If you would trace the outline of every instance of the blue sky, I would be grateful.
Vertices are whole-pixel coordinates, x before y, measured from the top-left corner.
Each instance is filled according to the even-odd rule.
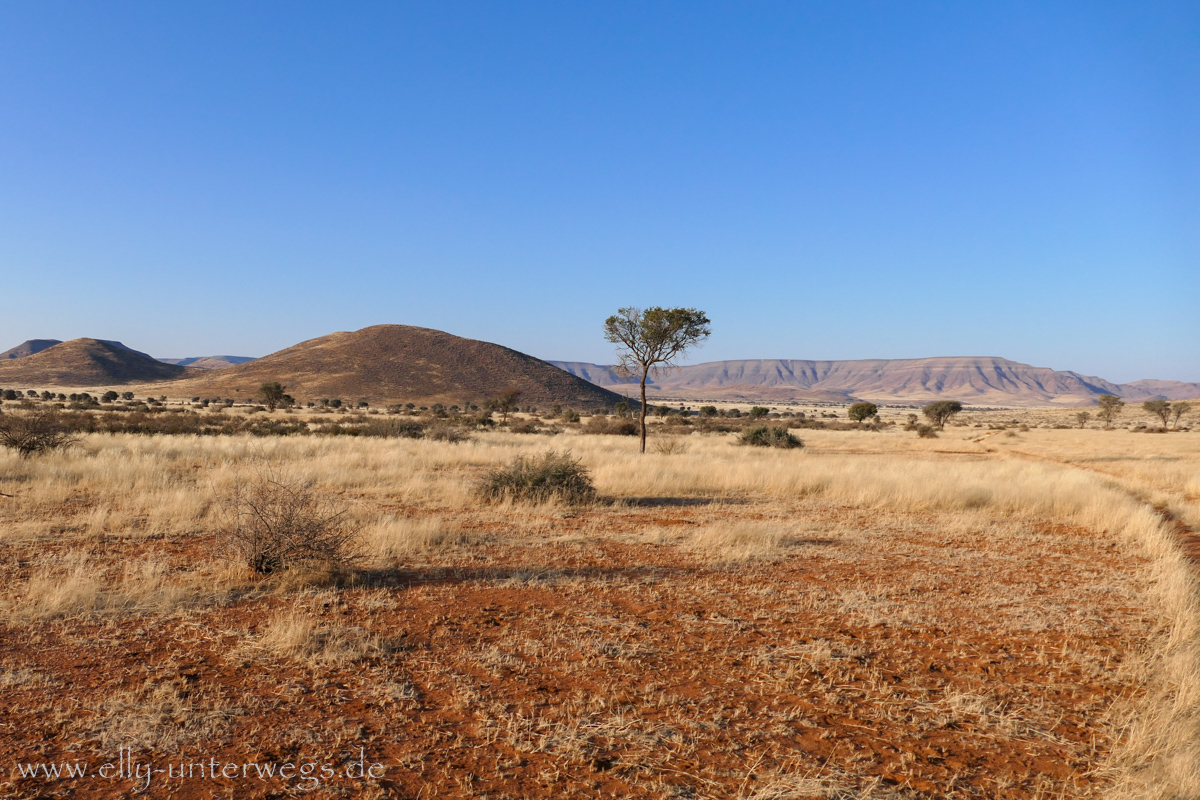
[[[159,356],[266,353],[329,332],[388,322],[429,326],[555,359],[610,361],[600,323],[622,305],[689,305],[709,311],[715,334],[693,361],[741,358],[845,358],[992,355],[1124,381],[1142,378],[1200,379],[1200,3],[827,3],[59,3],[40,0],[0,4],[0,297],[0,350],[31,337],[118,339]]]

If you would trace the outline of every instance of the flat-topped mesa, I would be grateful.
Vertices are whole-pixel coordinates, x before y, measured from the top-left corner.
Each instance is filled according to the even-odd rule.
[[[708,362],[669,370],[652,381],[654,396],[702,399],[826,402],[848,402],[854,400],[900,403],[953,399],[977,405],[1091,404],[1101,394],[1114,394],[1136,402],[1148,399],[1178,399],[1200,396],[1200,384],[1171,381],[1140,381],[1122,385],[1096,377],[1038,367],[996,357],[938,357],[917,359],[812,360],[769,359]],[[608,366],[575,362],[550,362],[597,384],[622,390],[627,381]]]

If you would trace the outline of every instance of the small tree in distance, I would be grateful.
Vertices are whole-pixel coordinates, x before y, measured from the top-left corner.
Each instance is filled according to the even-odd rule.
[[[1191,409],[1191,404],[1185,401],[1178,401],[1172,404],[1171,409],[1173,417],[1173,428],[1178,429],[1181,418],[1185,416]]]
[[[1081,411],[1074,416],[1079,425],[1080,430],[1084,428],[1091,417],[1090,413],[1086,411]]]
[[[878,408],[875,404],[867,402],[859,402],[851,405],[848,410],[848,415],[851,420],[860,423],[875,416],[878,412]]]
[[[1151,400],[1143,403],[1143,410],[1162,420],[1164,430],[1167,428],[1172,412],[1171,404],[1165,400]]]
[[[670,367],[688,350],[701,344],[711,333],[710,322],[705,313],[693,308],[670,308],[652,307],[644,310],[634,307],[625,307],[605,320],[604,331],[606,340],[618,346],[618,373],[629,376],[638,376],[640,380],[640,403],[639,414],[640,436],[640,450],[644,455],[646,448],[646,381],[651,372]]]
[[[489,400],[485,403],[485,409],[497,411],[502,414],[502,419],[501,424],[506,424],[508,415],[517,409],[520,397],[522,396],[521,390],[514,388],[509,388],[499,393],[496,397]]]
[[[1097,402],[1098,408],[1097,415],[1104,423],[1106,429],[1110,429],[1115,418],[1121,411],[1125,405],[1124,401],[1115,395],[1103,394],[1098,398]]]
[[[283,402],[285,395],[285,387],[278,382],[268,382],[262,384],[259,389],[259,396],[272,412]]]
[[[963,410],[962,402],[947,400],[945,401],[937,401],[929,404],[922,409],[923,414],[940,430],[944,430],[944,426],[949,419]]]

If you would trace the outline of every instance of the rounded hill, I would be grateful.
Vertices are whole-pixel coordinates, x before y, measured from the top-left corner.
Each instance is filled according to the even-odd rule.
[[[186,368],[160,362],[144,354],[130,349],[120,343],[86,338],[81,338],[59,343],[22,357],[0,361],[0,384],[7,388],[18,384],[29,388],[103,386],[171,380],[185,376],[189,372]]]
[[[522,391],[522,404],[544,406],[555,403],[580,408],[610,407],[624,398],[529,355],[495,344],[456,336],[440,331],[412,326],[385,324],[350,332],[340,332],[312,339],[244,364],[208,371],[201,377],[191,377],[170,387],[170,392],[249,399],[264,382],[280,382],[299,402],[337,397],[348,401],[366,400],[374,405],[409,401],[423,405],[479,403],[512,387]]]

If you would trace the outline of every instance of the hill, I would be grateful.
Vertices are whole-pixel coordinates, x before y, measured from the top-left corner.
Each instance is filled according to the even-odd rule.
[[[776,402],[843,402],[855,399],[897,403],[926,402],[937,399],[956,399],[976,405],[1079,405],[1092,403],[1100,394],[1115,394],[1135,403],[1150,399],[1182,399],[1200,394],[1200,384],[1149,380],[1120,385],[1097,377],[1037,367],[997,357],[945,357],[920,359],[815,361],[805,360],[748,360],[711,362],[676,368],[654,379],[652,391],[655,397]],[[629,393],[629,380],[617,375],[611,367],[578,362],[549,362],[599,385]]]
[[[30,339],[17,346],[10,349],[0,354],[0,360],[15,359],[22,358],[45,350],[55,345],[62,344],[61,340],[47,339]]]
[[[219,369],[256,360],[252,357],[220,355],[218,356],[177,358],[161,358],[156,359],[164,363],[203,369]]]
[[[160,362],[143,353],[133,350],[118,342],[85,338],[80,338],[56,344],[34,353],[12,359],[0,361],[0,386],[7,388],[18,385],[29,388],[106,386],[140,382],[171,380],[182,377],[190,371],[185,368]]]
[[[500,345],[464,338],[426,328],[398,325],[378,325],[351,332],[340,332],[309,340],[255,360],[206,373],[162,388],[172,394],[252,398],[262,383],[277,381],[287,386],[287,392],[300,401],[336,398],[354,402],[364,398],[373,405],[411,401],[420,405],[479,403],[512,386],[523,391],[522,403],[543,407],[556,403],[581,409],[610,406],[624,398],[530,356]]]

